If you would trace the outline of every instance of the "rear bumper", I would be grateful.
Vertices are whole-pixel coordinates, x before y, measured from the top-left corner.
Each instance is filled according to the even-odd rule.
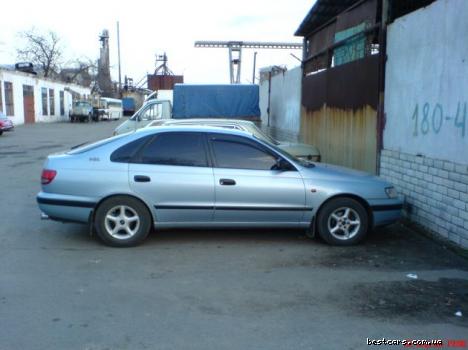
[[[91,214],[97,202],[90,198],[82,198],[74,196],[60,195],[46,193],[44,192],[39,192],[36,198],[40,210],[52,220],[67,222],[71,222],[88,223]]]

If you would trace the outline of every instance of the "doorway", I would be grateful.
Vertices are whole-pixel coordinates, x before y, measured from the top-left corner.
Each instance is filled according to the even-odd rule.
[[[24,115],[24,119],[25,123],[34,123],[35,121],[34,97],[34,90],[33,86],[27,85],[23,85],[23,95]]]

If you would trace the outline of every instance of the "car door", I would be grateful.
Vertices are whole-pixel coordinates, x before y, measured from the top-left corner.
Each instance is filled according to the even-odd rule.
[[[163,132],[156,135],[139,153],[133,162],[129,164],[129,178],[131,189],[151,203],[156,214],[157,223],[170,223],[211,222],[214,208],[214,187],[213,168],[209,166],[205,139],[202,134],[195,132]]]
[[[305,188],[303,180],[299,172],[290,164],[290,170],[274,170],[279,156],[261,144],[246,137],[224,134],[210,134],[208,139],[212,156],[214,161],[215,205],[214,221],[218,223],[239,223],[263,225],[278,224],[295,225],[300,223],[305,210]]]

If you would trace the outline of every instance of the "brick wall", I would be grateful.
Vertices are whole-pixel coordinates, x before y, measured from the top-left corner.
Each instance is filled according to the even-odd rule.
[[[390,150],[383,150],[381,154],[381,166],[380,175],[394,184],[398,191],[405,196],[406,206],[405,214],[411,220],[423,226],[430,231],[447,239],[468,250],[468,166],[452,162]]]

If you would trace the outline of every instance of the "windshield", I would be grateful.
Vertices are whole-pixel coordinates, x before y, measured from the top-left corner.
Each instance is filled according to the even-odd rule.
[[[250,128],[253,135],[260,139],[265,140],[266,140],[270,143],[274,144],[275,145],[279,145],[280,143],[270,136],[264,132],[254,124],[252,124]]]
[[[75,105],[75,107],[86,107],[90,106],[90,104],[86,102],[76,102]]]

